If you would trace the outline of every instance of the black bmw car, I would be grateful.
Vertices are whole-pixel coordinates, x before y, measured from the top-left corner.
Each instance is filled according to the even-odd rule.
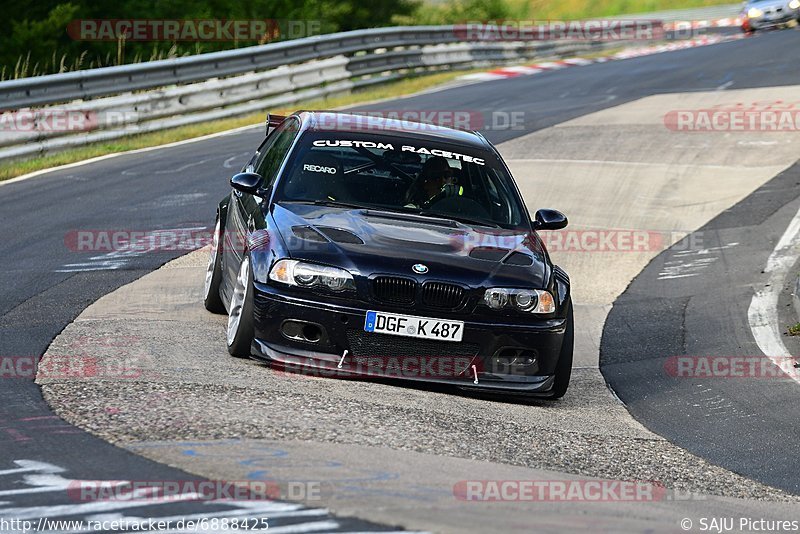
[[[228,314],[227,343],[231,355],[265,360],[284,368],[319,376],[395,378],[439,382],[464,388],[559,399],[566,393],[572,371],[573,321],[569,277],[552,263],[537,231],[561,229],[568,224],[564,214],[542,208],[532,220],[508,169],[495,148],[480,134],[424,124],[331,112],[299,112],[287,117],[268,117],[267,136],[242,172],[231,177],[232,193],[220,202],[205,284],[205,306],[209,311]]]

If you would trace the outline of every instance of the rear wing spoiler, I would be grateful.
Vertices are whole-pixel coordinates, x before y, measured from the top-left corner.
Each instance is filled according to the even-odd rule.
[[[268,113],[266,120],[266,134],[267,136],[278,126],[286,119],[286,116],[277,115]]]

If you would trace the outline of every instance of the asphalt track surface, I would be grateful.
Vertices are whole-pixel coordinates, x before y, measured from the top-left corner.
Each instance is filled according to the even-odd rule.
[[[730,470],[798,495],[800,491],[800,473],[795,467],[800,426],[800,415],[797,408],[798,384],[789,378],[740,378],[676,377],[676,368],[669,372],[671,359],[676,356],[709,357],[761,356],[748,324],[748,309],[754,290],[767,283],[763,270],[776,242],[800,208],[800,165],[794,165],[672,248],[663,252],[642,272],[616,302],[605,325],[600,358],[601,369],[608,382],[635,417],[677,445]],[[687,253],[685,244],[691,240],[702,243],[703,254]],[[785,319],[782,332],[797,320]],[[679,269],[687,276],[674,277]]]
[[[79,167],[52,172],[26,181],[0,186],[0,199],[4,224],[0,231],[0,314],[0,355],[7,357],[37,357],[43,353],[52,339],[92,301],[153,270],[181,253],[144,254],[122,257],[98,257],[97,253],[76,253],[65,246],[65,233],[75,229],[124,229],[145,230],[200,227],[210,224],[216,203],[228,191],[227,178],[239,169],[264,135],[259,128],[181,146],[122,156]],[[800,84],[795,55],[785,52],[800,47],[800,31],[794,29],[716,45],[517,78],[451,88],[362,109],[458,110],[524,112],[525,128],[484,132],[491,141],[498,143],[599,110],[653,94]],[[0,442],[3,452],[0,471],[16,468],[14,460],[32,460],[56,466],[72,478],[91,479],[185,480],[191,476],[125,452],[62,422],[52,414],[31,378],[5,379],[0,390]],[[693,443],[695,429],[685,424],[668,423],[670,417],[686,413],[678,398],[673,413],[649,405],[645,392],[630,385],[634,380],[627,374],[622,396],[637,417],[675,442],[724,465],[726,458],[718,449],[752,451],[763,465],[784,463],[790,455],[743,426],[767,415],[771,403],[763,406],[751,417],[736,419],[736,432],[719,430],[716,446]],[[680,335],[680,327],[666,326],[658,332],[667,349],[679,355],[688,353],[680,344],[683,337],[668,339],[671,332]],[[55,505],[51,492],[25,494],[25,506]],[[781,433],[774,422],[763,426],[788,449],[798,436]],[[0,477],[0,491],[22,488],[18,477]],[[790,390],[778,388],[772,401],[791,407]],[[777,228],[785,227],[789,210],[778,211],[770,222]],[[777,473],[779,467],[748,470],[755,478],[761,473]],[[798,492],[797,481],[786,479],[780,486]],[[742,269],[741,277],[757,273],[762,257],[749,270]],[[739,310],[729,307],[725,316],[743,320]],[[162,512],[171,515],[196,509],[186,503],[180,511]],[[748,455],[740,454],[735,465],[743,465]],[[346,528],[367,528],[363,525],[341,523]],[[780,476],[774,475],[770,483],[781,484]],[[760,254],[768,253],[767,244],[762,242]],[[712,419],[695,413],[697,421]],[[704,297],[710,302],[715,296],[709,292]],[[703,336],[710,331],[697,325]],[[645,272],[631,289],[647,277]]]

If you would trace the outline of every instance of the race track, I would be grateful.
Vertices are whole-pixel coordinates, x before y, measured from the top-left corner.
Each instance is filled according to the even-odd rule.
[[[446,89],[358,109],[507,111],[524,112],[525,128],[485,132],[508,161],[531,210],[546,206],[566,211],[575,230],[620,229],[663,236],[659,246],[631,252],[552,251],[553,258],[573,275],[578,329],[575,381],[563,403],[529,405],[493,402],[437,389],[287,376],[225,355],[221,318],[204,313],[199,302],[204,256],[195,253],[152,273],[180,253],[105,254],[73,252],[64,237],[75,229],[172,230],[208,227],[216,202],[228,191],[227,178],[239,169],[262,136],[261,128],[109,159],[0,186],[6,224],[0,230],[0,274],[4,295],[0,308],[0,356],[38,357],[69,323],[50,349],[49,357],[80,351],[101,359],[132,355],[148,380],[53,379],[41,381],[53,414],[30,377],[3,381],[0,440],[8,458],[39,461],[66,471],[72,479],[181,479],[192,476],[165,465],[214,479],[269,475],[285,480],[328,480],[323,499],[305,504],[330,508],[337,514],[416,529],[481,531],[496,523],[511,528],[542,515],[542,508],[457,502],[451,489],[460,479],[591,477],[663,481],[669,487],[711,496],[706,500],[603,507],[597,529],[674,531],[678,519],[710,509],[783,518],[797,513],[798,473],[790,465],[796,436],[796,383],[789,381],[674,381],[665,376],[663,359],[680,354],[757,354],[746,311],[770,253],[796,213],[798,133],[677,134],[666,129],[662,119],[668,111],[797,98],[800,78],[793,55],[774,52],[800,47],[800,30],[795,29],[699,48]],[[675,252],[668,247],[698,231],[710,248],[738,243],[698,276],[665,282],[660,274]],[[549,506],[543,530],[590,525],[571,516],[588,512],[578,505]],[[388,528],[325,516],[317,530]],[[51,503],[44,492],[26,497],[25,507]],[[20,487],[0,477],[0,494]],[[626,406],[605,388],[606,379]]]

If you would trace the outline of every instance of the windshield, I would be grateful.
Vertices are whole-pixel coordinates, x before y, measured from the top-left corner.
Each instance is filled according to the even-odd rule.
[[[508,174],[492,153],[459,146],[414,139],[399,140],[395,137],[333,132],[325,133],[308,132],[301,140],[279,186],[278,201],[326,203],[382,210],[410,212],[443,217],[474,224],[515,229],[526,222],[525,211]]]

